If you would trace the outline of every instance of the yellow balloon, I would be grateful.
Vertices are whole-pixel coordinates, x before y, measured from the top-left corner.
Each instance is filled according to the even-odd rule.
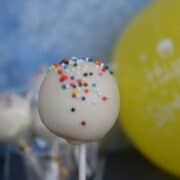
[[[121,109],[120,113],[121,119],[121,123],[128,135],[137,148],[160,167],[167,170],[175,175],[180,176],[180,0],[158,0],[145,9],[133,19],[121,37],[114,53],[113,62],[116,65],[117,69],[116,73],[119,83],[121,98]]]

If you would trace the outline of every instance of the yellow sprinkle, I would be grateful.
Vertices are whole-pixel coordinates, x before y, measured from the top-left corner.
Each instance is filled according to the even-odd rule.
[[[57,69],[58,66],[56,64],[52,64],[49,68],[50,70],[54,70]]]
[[[54,65],[52,65],[51,68],[53,70],[55,70],[57,67]]]
[[[74,92],[72,93],[77,95],[78,94],[78,90],[76,89],[75,89],[72,91]]]

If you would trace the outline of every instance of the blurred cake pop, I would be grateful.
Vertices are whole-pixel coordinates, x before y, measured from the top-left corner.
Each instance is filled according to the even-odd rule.
[[[30,104],[28,100],[18,95],[12,94],[1,94],[0,97],[0,141],[14,141],[14,140],[18,141],[22,137],[27,134],[28,130],[31,126],[30,117]]]
[[[41,119],[48,129],[58,136],[62,137],[73,143],[84,143],[99,140],[111,129],[115,122],[119,111],[119,93],[116,82],[108,66],[98,60],[94,60],[90,58],[79,58],[74,57],[71,59],[63,59],[60,63],[52,65],[40,88],[39,99],[39,110]]]
[[[46,65],[41,65],[39,69],[35,73],[32,78],[29,85],[28,97],[31,101],[36,102],[38,101],[39,92],[40,86],[46,74],[48,69]]]
[[[0,141],[15,145],[21,148],[24,153],[25,166],[27,166],[27,172],[30,167],[29,166],[34,169],[34,171],[38,177],[41,177],[41,170],[39,166],[39,163],[35,157],[30,147],[27,142],[28,136],[32,125],[30,115],[30,102],[28,98],[27,97],[23,97],[19,95],[15,94],[8,93],[6,94],[1,94],[0,97]]]

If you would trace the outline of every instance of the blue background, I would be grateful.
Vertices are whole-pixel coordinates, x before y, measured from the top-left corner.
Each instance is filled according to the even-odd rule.
[[[100,58],[106,61],[111,58],[112,49],[119,35],[132,16],[136,14],[138,10],[145,6],[150,0],[12,0],[0,0],[0,91],[10,89],[26,88],[28,80],[30,79],[32,75],[38,68],[40,64],[50,64],[55,62],[64,57],[79,56],[90,56]]]

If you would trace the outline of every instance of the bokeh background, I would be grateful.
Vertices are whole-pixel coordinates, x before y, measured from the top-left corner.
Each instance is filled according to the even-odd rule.
[[[111,58],[113,48],[117,39],[130,19],[151,0],[85,0],[75,0],[77,1],[69,0],[14,0],[13,2],[10,0],[1,0],[0,3],[0,90],[13,89],[27,89],[27,81],[38,68],[42,64],[50,64],[65,57],[78,56],[88,56],[100,58],[107,61]]]

